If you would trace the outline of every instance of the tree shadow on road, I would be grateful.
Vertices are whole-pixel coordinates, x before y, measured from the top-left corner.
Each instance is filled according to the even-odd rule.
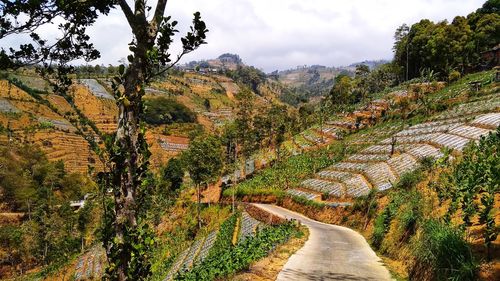
[[[309,271],[305,272],[300,270],[286,269],[281,272],[279,277],[283,277],[282,281],[283,280],[312,280],[316,281],[329,280],[335,280],[358,281],[369,281],[380,280],[374,277],[364,277],[346,273],[327,272],[321,271]]]

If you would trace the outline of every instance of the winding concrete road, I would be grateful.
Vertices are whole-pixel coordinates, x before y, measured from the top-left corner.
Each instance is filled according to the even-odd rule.
[[[370,247],[362,235],[348,228],[318,222],[310,219],[302,215],[274,205],[260,204],[254,204],[257,206],[272,213],[288,219],[296,219],[309,228],[310,235],[304,246],[293,255],[292,255],[279,274],[277,280],[281,281],[304,280],[346,280],[350,281],[373,280],[392,280],[389,271],[382,265],[381,261]]]

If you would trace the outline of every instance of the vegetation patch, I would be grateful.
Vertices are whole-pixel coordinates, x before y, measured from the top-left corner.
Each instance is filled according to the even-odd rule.
[[[249,267],[251,263],[259,259],[268,255],[277,245],[286,241],[298,230],[294,224],[290,223],[286,223],[277,226],[265,228],[257,233],[255,237],[250,237],[235,246],[226,242],[231,241],[232,229],[221,228],[221,232],[224,231],[217,239],[216,243],[205,260],[201,264],[197,265],[191,270],[176,276],[175,280],[212,280],[233,274],[241,270]]]
[[[145,103],[146,109],[144,113],[144,121],[149,124],[154,125],[177,123],[194,123],[196,120],[196,116],[194,112],[184,105],[171,98],[160,97],[158,98],[145,99]]]

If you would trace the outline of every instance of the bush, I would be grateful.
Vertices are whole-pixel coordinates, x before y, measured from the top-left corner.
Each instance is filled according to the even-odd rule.
[[[412,192],[406,196],[408,198],[405,203],[400,209],[395,219],[398,223],[398,237],[400,242],[405,242],[416,233],[417,225],[423,216],[422,211],[422,195],[417,192]]]
[[[162,178],[163,180],[168,182],[171,191],[175,191],[179,189],[181,186],[183,182],[184,172],[184,168],[182,164],[182,161],[176,158],[172,158],[168,161],[167,165],[161,168],[161,172]]]
[[[422,176],[422,172],[419,168],[417,170],[403,174],[396,185],[395,184],[395,189],[398,189],[409,190],[422,180],[423,174]]]
[[[430,279],[437,280],[474,280],[477,265],[473,258],[469,245],[463,238],[463,233],[457,229],[435,220],[428,220],[423,223],[422,231],[414,248],[413,253],[415,257],[415,262],[409,273],[410,279],[419,280],[423,279],[423,274],[431,274]]]
[[[381,245],[386,233],[387,233],[390,223],[392,219],[392,215],[389,207],[386,207],[382,212],[381,214],[376,217],[374,224],[374,228],[371,240],[372,244],[374,248],[379,249]]]
[[[50,129],[54,128],[54,124],[48,121],[41,121],[39,124],[39,128],[42,129]]]
[[[459,71],[454,70],[452,71],[451,71],[448,77],[449,82],[454,82],[460,79],[461,75]]]
[[[161,98],[157,98],[149,99],[145,101],[146,108],[144,114],[144,119],[146,123],[154,125],[164,124],[179,123],[194,123],[196,120],[196,114],[184,105],[171,98],[159,97]]]
[[[391,200],[387,206],[383,210],[376,218],[374,224],[374,228],[371,241],[373,246],[377,249],[379,249],[386,234],[389,230],[390,225],[392,220],[397,213],[401,205],[406,199],[405,193],[398,192],[390,194]]]

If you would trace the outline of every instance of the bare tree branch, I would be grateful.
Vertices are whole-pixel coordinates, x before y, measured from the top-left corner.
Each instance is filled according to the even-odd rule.
[[[193,51],[184,49],[177,57],[175,61],[161,70],[157,72],[150,75],[147,79],[148,80],[149,80],[164,73],[175,66],[181,59],[183,56]]]
[[[134,33],[135,33],[136,20],[135,16],[130,7],[127,3],[126,0],[119,0],[119,4],[126,18]]]
[[[157,28],[160,25],[165,11],[166,5],[168,0],[159,0],[156,7],[153,19],[151,20],[151,24],[155,24]]]

